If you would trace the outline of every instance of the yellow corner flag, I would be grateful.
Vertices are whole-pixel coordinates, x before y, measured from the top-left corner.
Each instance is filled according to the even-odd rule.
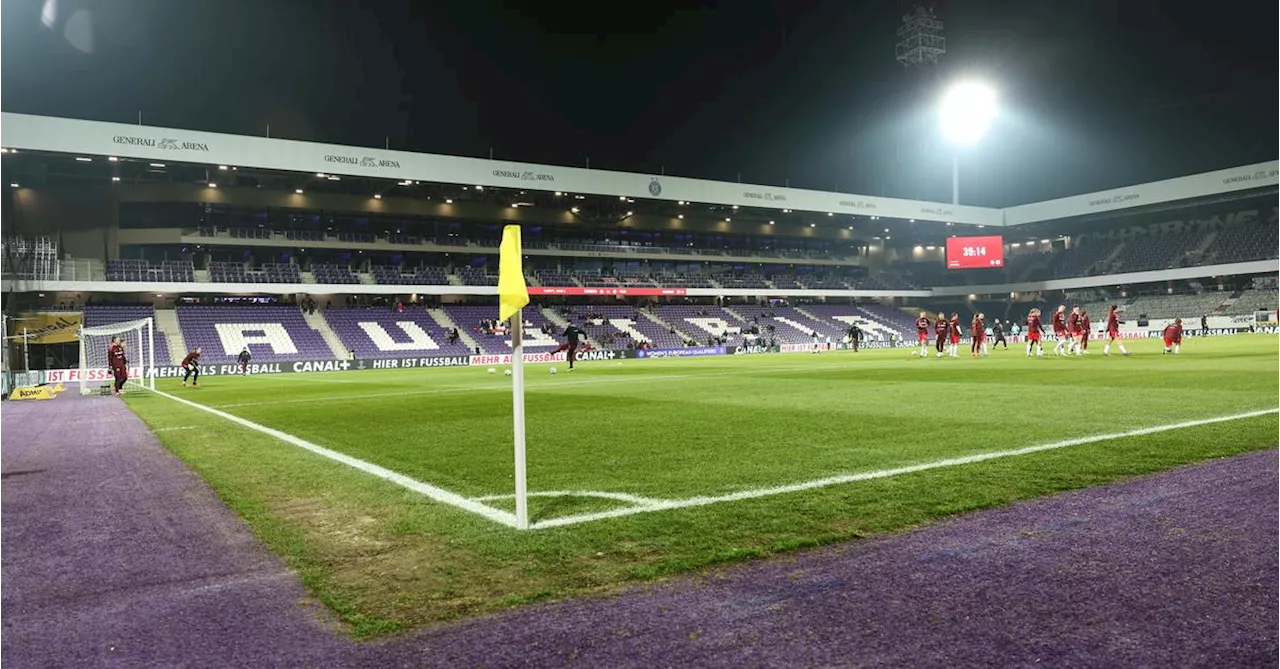
[[[509,225],[504,227],[500,251],[499,276],[498,290],[500,302],[499,309],[499,321],[506,321],[519,310],[529,303],[528,291],[522,269],[522,246],[519,225]]]

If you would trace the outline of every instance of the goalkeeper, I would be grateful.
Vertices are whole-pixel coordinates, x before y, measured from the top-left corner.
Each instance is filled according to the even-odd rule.
[[[239,373],[242,374],[247,375],[248,365],[252,356],[247,346],[242,350],[237,359],[239,366]]]
[[[190,378],[192,387],[198,386],[198,378],[200,374],[199,364],[199,360],[201,353],[201,348],[197,346],[194,350],[190,351],[182,361],[180,366],[184,371],[184,375],[182,384],[185,388]]]
[[[114,378],[113,394],[119,395],[128,377],[128,362],[125,353],[123,338],[116,336],[111,338],[111,343],[108,348],[108,363]]]

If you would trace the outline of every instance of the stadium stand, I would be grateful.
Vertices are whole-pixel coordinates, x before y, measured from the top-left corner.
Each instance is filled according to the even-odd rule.
[[[400,312],[381,307],[356,307],[325,309],[323,314],[326,321],[348,350],[353,351],[358,358],[416,357],[423,356],[462,356],[474,353],[462,340],[450,341],[451,328],[444,327],[421,307],[409,307]]]
[[[815,324],[817,333],[824,338],[830,337],[833,342],[840,341],[846,333],[852,321],[857,323],[868,338],[875,339],[888,339],[891,334],[903,335],[899,328],[871,317],[859,306],[853,305],[821,304],[823,305],[805,305],[795,310],[805,317],[804,324]]]
[[[657,307],[655,311],[661,319],[700,345],[709,345],[714,339],[723,338],[726,345],[740,345],[743,341],[739,330],[747,324],[721,307],[706,305],[671,304]]]
[[[568,274],[553,270],[537,270],[534,274],[539,284],[545,286],[553,286],[562,287],[578,285],[574,277]]]
[[[316,283],[343,284],[360,284],[359,277],[346,265],[314,264],[310,267]]]
[[[214,261],[209,263],[209,272],[210,280],[216,282],[243,283],[302,283],[298,268],[294,265],[286,263],[264,263],[259,270],[250,270],[246,264],[237,262],[222,262]]]
[[[667,323],[656,322],[640,309],[625,305],[592,305],[560,308],[560,312],[584,330],[595,340],[610,348],[627,348],[628,344],[638,345],[645,343],[652,348],[678,348],[686,346],[685,340]],[[606,344],[610,336],[614,344]]]
[[[1233,294],[1221,307],[1221,315],[1232,316],[1252,314],[1260,311],[1277,312],[1278,298],[1276,287],[1272,286],[1268,288],[1251,287]]]
[[[375,283],[386,285],[449,285],[449,280],[444,268],[432,266],[420,266],[410,273],[405,272],[399,268],[392,266],[375,265],[370,268],[371,275]]]
[[[621,349],[632,348],[645,344],[655,348],[671,346],[655,344],[652,337],[641,330],[639,321],[643,320],[656,327],[661,327],[640,315],[635,308],[625,305],[593,305],[582,307],[560,307],[552,309],[566,320],[580,328],[593,340],[606,349]],[[675,346],[683,346],[677,335],[672,335],[676,340]],[[558,338],[562,333],[557,330],[553,335]]]
[[[657,285],[651,277],[645,274],[637,272],[626,272],[620,271],[615,273],[589,272],[581,272],[578,276],[583,286],[594,287],[622,288],[635,287],[653,287]],[[546,284],[550,285],[565,285],[563,284]]]
[[[915,333],[914,321],[915,316],[895,307],[877,304],[863,304],[859,306],[859,311],[873,321],[881,323],[909,339],[914,339]]]
[[[770,279],[775,289],[783,291],[799,289],[804,288],[799,282],[794,274],[774,274]]]
[[[193,264],[189,261],[162,261],[159,266],[152,266],[147,260],[135,259],[131,260],[119,259],[108,259],[106,263],[106,279],[110,281],[184,282],[195,281]]]
[[[496,286],[498,283],[498,277],[487,273],[486,269],[467,266],[459,269],[458,275],[464,285],[471,286]]]
[[[1043,271],[1031,273],[1027,280],[1040,280],[1052,278],[1066,278],[1095,275],[1101,273],[1100,264],[1117,249],[1115,241],[1085,238],[1077,244],[1067,249],[1050,253],[1048,265]]]
[[[722,287],[732,289],[769,289],[771,286],[764,276],[753,273],[722,273],[714,275],[715,279]]]
[[[495,305],[479,306],[468,306],[448,305],[443,308],[448,316],[459,328],[466,330],[486,354],[504,354],[512,352],[508,334],[494,332],[485,326],[486,322],[496,320],[497,316],[497,309]],[[524,319],[526,324],[524,342],[524,346],[534,352],[541,351],[559,344],[558,336],[560,329],[543,314],[540,309],[531,307],[523,310]],[[549,332],[555,332],[557,336],[552,336]],[[549,333],[543,332],[544,327]]]
[[[1126,241],[1114,259],[1102,269],[1101,274],[1166,269],[1186,266],[1188,262],[1186,256],[1189,251],[1204,241],[1208,231],[1165,235],[1161,236],[1151,235]]]
[[[1181,317],[1187,320],[1197,319],[1202,315],[1217,315],[1217,309],[1230,295],[1226,293],[1204,293],[1195,295],[1167,295],[1137,296],[1092,302],[1081,305],[1095,321],[1107,313],[1111,304],[1116,304],[1124,311],[1126,320],[1133,319],[1140,315],[1145,315],[1150,318],[1168,318]]]
[[[333,353],[321,334],[307,324],[300,309],[296,306],[258,305],[193,305],[177,307],[177,316],[187,349],[203,348],[203,361],[211,363],[225,363],[233,361],[247,337],[254,362],[282,362],[298,360],[322,360],[333,359]]]
[[[1205,253],[1205,264],[1229,263],[1280,258],[1280,238],[1280,228],[1275,225],[1251,225],[1249,226],[1233,226],[1220,230]]]
[[[758,328],[762,337],[767,341],[773,340],[778,344],[802,344],[811,343],[811,336],[818,326],[793,308],[786,307],[732,306],[733,311],[743,316],[747,323]]]
[[[656,283],[661,286],[666,287],[703,288],[713,288],[714,286],[710,278],[699,274],[659,274],[654,277]]]

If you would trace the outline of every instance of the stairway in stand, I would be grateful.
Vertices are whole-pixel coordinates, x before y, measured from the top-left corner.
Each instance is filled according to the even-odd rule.
[[[560,330],[555,334],[555,339],[559,340],[560,336],[570,323],[552,308],[541,308],[542,314],[552,323]],[[591,346],[598,349],[603,348],[600,343],[590,336],[584,334],[585,342]]]
[[[675,328],[669,323],[652,313],[647,309],[639,309],[638,312],[644,317],[659,325],[677,335],[684,341],[686,345],[693,344],[695,345],[699,343],[690,336],[679,329]]]
[[[155,328],[162,336],[169,352],[169,360],[176,365],[184,359],[187,353],[183,337],[175,310],[171,309],[164,310],[155,309]]]
[[[473,352],[479,353],[480,349],[478,344],[468,331],[467,329],[458,327],[444,309],[434,308],[436,309],[427,309],[427,313],[442,327],[458,330],[459,338]]]
[[[351,357],[349,351],[337,335],[329,326],[322,312],[308,313],[303,310],[303,317],[310,328],[317,331],[328,345],[336,360],[345,360]]]

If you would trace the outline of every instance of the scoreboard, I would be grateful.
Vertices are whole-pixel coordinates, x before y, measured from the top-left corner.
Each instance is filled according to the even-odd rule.
[[[946,263],[947,269],[961,269],[1003,267],[1003,238],[999,236],[985,236],[981,237],[952,237],[947,239],[946,248]]]

